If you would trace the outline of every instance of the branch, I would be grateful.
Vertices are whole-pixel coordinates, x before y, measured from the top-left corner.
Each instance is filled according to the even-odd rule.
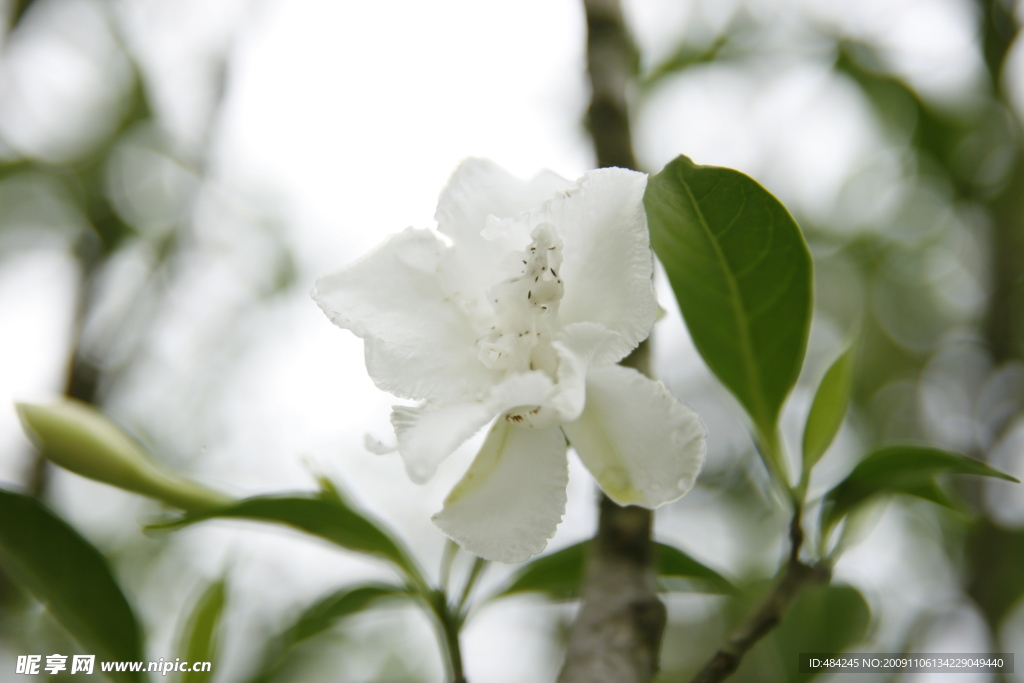
[[[791,540],[789,558],[780,580],[755,612],[735,630],[726,642],[693,678],[690,683],[717,683],[724,680],[736,670],[747,652],[759,641],[779,624],[795,598],[806,588],[812,585],[829,583],[831,576],[831,566],[826,559],[809,566],[798,558],[803,539],[801,520],[801,510],[798,505],[791,522],[789,535]]]
[[[588,73],[591,87],[591,99],[587,115],[587,124],[594,143],[598,167],[619,167],[633,169],[637,167],[632,146],[627,98],[628,87],[636,75],[636,50],[624,25],[619,0],[583,0],[586,12]]]
[[[558,683],[647,683],[656,673],[661,638],[666,619],[665,607],[657,597],[653,550],[650,538],[652,511],[638,507],[620,507],[602,495],[598,533],[591,543],[584,582],[581,608],[570,634],[565,663]]]

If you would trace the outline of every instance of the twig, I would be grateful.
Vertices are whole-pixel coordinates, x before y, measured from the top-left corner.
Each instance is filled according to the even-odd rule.
[[[790,524],[790,548],[789,557],[781,578],[757,610],[735,630],[726,642],[697,674],[691,679],[691,683],[717,683],[724,680],[736,670],[747,652],[760,640],[779,624],[795,598],[808,586],[828,583],[831,578],[831,565],[826,559],[811,565],[805,563],[799,558],[804,536],[801,521],[801,506],[797,505]]]

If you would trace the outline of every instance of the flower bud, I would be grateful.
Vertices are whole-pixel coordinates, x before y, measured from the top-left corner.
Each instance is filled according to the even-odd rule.
[[[64,468],[82,476],[165,502],[169,505],[188,511],[196,511],[231,504],[232,498],[167,471],[152,459],[142,445],[97,409],[80,401],[67,400],[47,406],[19,403],[16,407],[27,436],[45,457]]]

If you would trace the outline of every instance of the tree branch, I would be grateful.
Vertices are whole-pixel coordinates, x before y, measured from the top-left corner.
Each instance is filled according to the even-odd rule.
[[[601,496],[599,530],[590,545],[580,611],[571,631],[566,659],[558,683],[638,683],[650,681],[657,670],[658,653],[666,619],[665,607],[657,597],[653,550],[650,540],[652,511],[638,507],[621,507]]]
[[[629,85],[635,77],[637,66],[636,50],[624,24],[619,0],[584,0],[587,28],[587,54],[588,72],[591,88],[591,99],[587,115],[587,124],[594,144],[598,167],[619,167],[633,169],[637,167],[632,145],[627,97]]]
[[[654,551],[651,541],[652,511],[638,507],[620,507],[602,495],[599,505],[599,529],[590,547],[583,584],[581,609],[570,633],[565,663],[558,680],[563,683],[648,683],[657,671],[659,650],[667,613],[657,594]],[[624,25],[619,0],[584,0],[588,32],[587,45],[588,71],[592,93],[586,119],[600,167],[636,168],[632,146],[626,92],[636,72],[636,52]],[[645,341],[622,363],[650,376],[648,345]]]

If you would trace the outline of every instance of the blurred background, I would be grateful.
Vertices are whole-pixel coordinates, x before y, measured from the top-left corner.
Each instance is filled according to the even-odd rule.
[[[45,466],[22,435],[11,402],[73,396],[100,406],[175,467],[235,495],[310,489],[318,472],[332,477],[363,505],[392,524],[434,572],[445,541],[429,520],[480,444],[469,442],[425,488],[410,484],[396,455],[373,455],[365,439],[390,442],[389,398],[367,379],[359,340],[331,325],[308,297],[313,280],[352,261],[397,229],[430,226],[438,192],[460,159],[484,155],[525,178],[546,167],[573,179],[595,164],[584,116],[588,99],[583,8],[572,0],[339,3],[326,0],[7,0],[0,49],[0,482],[37,493],[107,554],[147,630],[150,659],[177,657],[175,640],[193,600],[210,580],[229,577],[224,653],[212,664],[216,681],[250,681],[264,643],[305,605],[343,583],[387,574],[381,567],[295,534],[242,523],[212,522],[170,535],[145,535],[139,526],[161,512],[156,504]],[[1024,479],[1024,51],[1016,40],[1024,3],[986,0],[623,0],[637,48],[637,83],[631,93],[637,156],[651,173],[682,152],[699,163],[731,166],[757,178],[786,203],[803,227],[816,259],[817,309],[805,372],[784,416],[794,445],[820,375],[857,329],[864,339],[852,415],[812,481],[812,496],[840,480],[869,446],[921,439],[979,458]],[[870,652],[1024,652],[1024,495],[1011,483],[992,481],[959,487],[977,512],[973,518],[902,500],[877,511],[862,540],[836,567],[837,589],[808,593],[783,627],[753,652],[736,680],[795,680],[792,653],[855,648]],[[661,679],[677,682],[699,666],[773,573],[783,553],[785,517],[771,498],[736,404],[710,377],[690,343],[667,286],[658,281],[665,316],[654,332],[655,373],[709,426],[709,457],[697,489],[657,514],[656,533],[745,586],[744,599],[672,594]],[[278,676],[281,681],[441,680],[442,666],[429,626],[420,613],[397,606],[360,615],[310,643]],[[491,683],[554,679],[574,607],[523,596],[486,607],[463,636],[468,678]],[[13,681],[17,654],[79,650],[37,604],[0,576],[0,681]],[[596,491],[580,464],[572,463],[568,514],[550,548],[565,547],[593,534]],[[497,565],[483,583],[497,586],[511,569]],[[997,679],[958,673],[960,683]]]

